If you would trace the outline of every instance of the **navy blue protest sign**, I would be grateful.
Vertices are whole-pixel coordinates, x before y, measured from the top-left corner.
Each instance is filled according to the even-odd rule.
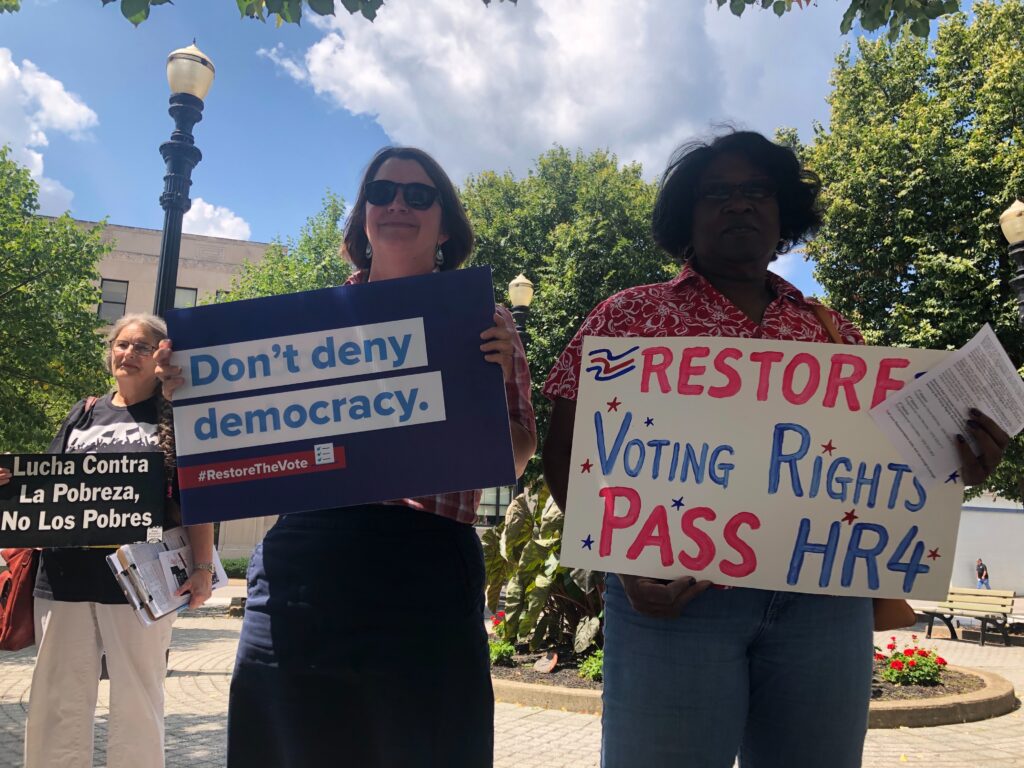
[[[490,269],[485,267],[173,311],[168,314],[169,333],[174,345],[173,363],[181,367],[186,383],[175,393],[174,414],[183,518],[186,524],[323,509],[515,483],[515,472],[501,367],[482,359],[480,333],[493,324],[494,303]]]

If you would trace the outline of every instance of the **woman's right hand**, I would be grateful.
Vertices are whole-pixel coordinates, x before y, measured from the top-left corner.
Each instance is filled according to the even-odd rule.
[[[0,486],[4,486],[10,482],[12,478],[12,474],[10,470],[6,468],[0,468]]]
[[[691,576],[684,576],[670,582],[658,579],[619,574],[619,578],[632,607],[638,612],[649,616],[661,618],[677,618],[688,603],[711,586],[712,582],[705,580],[697,581]]]
[[[164,339],[159,342],[157,349],[153,354],[156,361],[155,374],[161,384],[163,398],[172,402],[174,391],[184,383],[181,368],[170,364],[170,359],[172,351],[172,344],[170,339]]]

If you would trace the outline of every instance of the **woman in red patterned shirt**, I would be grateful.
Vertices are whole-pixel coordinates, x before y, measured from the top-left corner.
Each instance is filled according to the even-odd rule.
[[[672,582],[608,573],[606,589],[602,761],[604,768],[679,766],[690,768],[731,768],[738,753],[741,766],[859,767],[866,728],[872,661],[872,610],[871,599],[777,592],[744,588],[707,590],[712,584],[686,575]],[[821,220],[816,204],[821,181],[800,166],[794,152],[755,133],[736,132],[682,147],[664,175],[654,211],[653,228],[656,241],[684,264],[679,276],[669,282],[631,288],[609,298],[591,312],[554,367],[543,390],[555,403],[543,454],[544,474],[556,502],[565,506],[583,336],[719,336],[828,342],[831,338],[800,291],[767,269],[772,261],[815,230]],[[989,418],[974,413],[972,428],[983,454],[976,457],[960,442],[964,481],[980,483],[998,463],[1009,439]],[[864,343],[858,330],[831,310],[831,318],[846,343]]]
[[[493,762],[493,701],[483,609],[484,562],[474,525],[481,492],[469,491],[282,516],[254,553],[248,575],[249,593],[230,694],[228,732],[228,766],[280,768],[339,765],[367,768],[425,767],[485,768]],[[420,149],[389,147],[378,152],[368,166],[344,233],[344,252],[359,270],[348,283],[357,284],[456,269],[470,256],[475,238],[452,181],[434,159]],[[497,306],[493,326],[481,330],[481,353],[503,369],[516,472],[521,474],[537,445],[526,357],[509,312]],[[472,445],[424,445],[422,451],[444,452],[455,462]],[[159,372],[175,384],[179,373],[169,366]],[[381,473],[402,471],[402,467],[380,466]]]

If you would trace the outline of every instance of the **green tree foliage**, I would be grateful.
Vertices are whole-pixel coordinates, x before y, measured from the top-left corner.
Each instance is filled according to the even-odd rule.
[[[846,35],[857,21],[866,31],[873,31],[887,27],[890,39],[895,40],[903,29],[920,38],[929,37],[931,21],[946,15],[958,12],[960,8],[959,0],[850,0],[840,25],[840,32]],[[762,9],[772,9],[776,15],[781,16],[793,10],[794,6],[805,12],[812,12],[817,3],[810,0],[715,0],[719,9],[727,5],[733,14],[740,16],[751,6],[758,6]]]
[[[822,176],[827,214],[824,228],[807,250],[818,266],[815,273],[833,306],[858,323],[871,344],[945,348],[961,347],[985,322],[991,323],[1017,366],[1024,362],[1024,335],[1017,323],[1015,297],[1009,286],[1012,269],[998,223],[999,213],[1024,192],[1024,69],[1024,0],[975,3],[973,21],[959,14],[942,25],[933,46],[906,35],[896,42],[859,40],[857,57],[844,50],[832,75],[831,122],[827,129],[818,125],[813,144],[805,149],[805,162]],[[1007,497],[1021,499],[1024,444],[1018,437],[989,488]]]
[[[321,210],[304,224],[296,241],[289,239],[285,244],[276,239],[268,248],[262,261],[256,263],[246,262],[239,273],[232,281],[230,290],[219,295],[214,301],[222,302],[285,294],[338,286],[344,283],[351,273],[351,265],[339,255],[343,237],[343,229],[340,223],[345,210],[344,199],[329,191],[324,196]]]
[[[86,395],[102,393],[109,385],[109,377],[101,365],[103,344],[96,330],[102,325],[95,308],[98,298],[96,264],[109,247],[100,242],[101,224],[85,232],[67,215],[54,219],[38,217],[38,186],[27,170],[11,159],[8,147],[0,148],[0,451],[29,452],[46,449],[59,423],[77,400]]]
[[[616,156],[600,151],[588,155],[558,147],[542,155],[524,178],[486,172],[468,180],[461,195],[478,239],[474,264],[491,264],[499,303],[507,303],[507,284],[522,271],[535,283],[537,292],[529,310],[527,351],[533,378],[533,398],[541,441],[545,435],[551,406],[540,392],[549,370],[591,309],[609,295],[631,286],[667,280],[678,268],[654,243],[650,234],[650,220],[656,187],[643,180],[639,164],[619,166]],[[536,460],[527,471],[527,484],[540,476]]]
[[[895,39],[904,28],[920,38],[928,38],[931,21],[959,10],[960,0],[846,0],[848,4],[840,26],[841,34],[849,33],[856,21],[867,31],[888,27],[890,38]],[[277,26],[287,23],[300,23],[304,9],[319,15],[335,15],[336,0],[234,0],[243,17],[265,21],[268,16],[273,17]],[[740,16],[750,7],[757,6],[764,10],[770,9],[780,17],[796,8],[811,13],[815,5],[811,0],[715,0],[719,9],[727,5],[733,14]],[[167,4],[172,0],[120,0],[121,13],[132,23],[137,25],[148,19],[151,6]],[[364,18],[373,21],[385,0],[337,0],[349,14],[360,13]],[[19,11],[19,0],[0,0],[0,13]],[[117,0],[101,0],[105,6]],[[396,2],[413,2],[416,0],[392,0]],[[494,0],[481,0],[487,6]],[[630,0],[616,0],[624,5]],[[515,5],[518,0],[507,0]]]
[[[242,17],[256,20],[265,21],[269,17],[273,18],[278,27],[285,23],[300,23],[304,10],[319,15],[335,15],[336,4],[339,3],[350,14],[360,13],[366,20],[373,21],[376,17],[377,13],[384,4],[383,0],[322,0],[234,0]],[[122,15],[136,27],[149,18],[151,7],[166,4],[171,4],[171,0],[119,0]],[[20,8],[19,0],[0,0],[0,12],[17,12]],[[100,0],[104,6],[119,1],[117,0]],[[481,0],[486,6],[494,0]],[[518,0],[507,0],[515,5]],[[219,0],[224,3],[232,0]]]

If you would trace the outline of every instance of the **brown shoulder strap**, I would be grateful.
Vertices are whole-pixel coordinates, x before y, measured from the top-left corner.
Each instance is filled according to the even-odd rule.
[[[824,305],[814,302],[808,302],[820,323],[826,331],[833,343],[840,344],[845,344],[844,339],[838,331],[832,318],[828,310]]]

